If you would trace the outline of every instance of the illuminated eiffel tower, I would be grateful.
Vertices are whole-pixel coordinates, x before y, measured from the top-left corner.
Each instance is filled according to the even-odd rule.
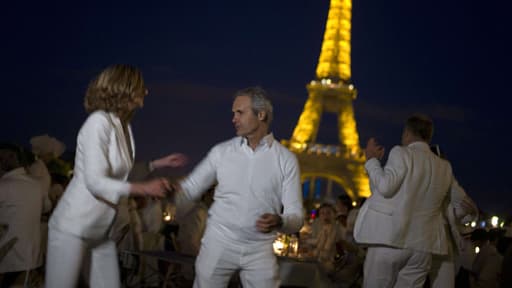
[[[315,185],[318,179],[327,179],[327,197],[332,197],[332,183],[337,183],[354,200],[360,197],[366,197],[370,196],[369,182],[364,168],[365,156],[359,145],[359,137],[356,126],[352,101],[356,98],[357,91],[351,82],[351,60],[350,56],[351,48],[351,20],[352,0],[331,0],[320,57],[316,71],[316,78],[307,85],[309,96],[290,140],[285,140],[281,142],[297,155],[301,169],[301,182],[309,182],[309,195],[305,195],[306,203],[312,204],[315,192]],[[333,113],[337,114],[338,133],[339,143],[331,145],[316,143],[322,113]]]

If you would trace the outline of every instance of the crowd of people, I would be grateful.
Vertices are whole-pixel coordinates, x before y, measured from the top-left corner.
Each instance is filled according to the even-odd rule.
[[[0,143],[0,221],[3,228],[1,237],[2,249],[0,265],[0,272],[2,276],[2,287],[8,287],[19,278],[24,275],[20,272],[33,270],[43,265],[46,253],[46,248],[48,229],[47,222],[48,218],[63,192],[68,180],[68,174],[71,170],[71,165],[59,158],[66,147],[57,140],[47,135],[42,135],[31,139],[32,149],[26,149],[18,145],[7,143]],[[25,273],[25,281],[28,281],[28,273]]]
[[[1,288],[15,285],[55,287],[122,287],[144,280],[144,285],[158,287],[163,279],[150,277],[152,271],[163,270],[157,260],[146,259],[141,273],[141,260],[123,251],[171,249],[196,258],[194,267],[178,267],[186,285],[197,287],[227,287],[234,284],[243,287],[280,287],[279,264],[271,246],[278,233],[299,235],[299,254],[314,258],[335,287],[512,287],[511,274],[512,230],[474,229],[467,224],[478,219],[478,207],[454,178],[450,162],[430,150],[429,144],[433,133],[433,120],[423,115],[414,115],[406,120],[400,145],[392,148],[383,166],[384,149],[373,137],[367,142],[365,167],[369,177],[372,194],[368,199],[353,199],[343,194],[334,201],[326,201],[316,208],[318,216],[313,222],[303,205],[298,162],[295,155],[275,140],[270,128],[273,117],[273,108],[266,91],[259,87],[251,87],[237,91],[233,98],[232,113],[236,136],[214,146],[190,174],[176,181],[163,177],[150,177],[154,169],[183,167],[188,157],[177,152],[146,163],[134,163],[135,151],[130,123],[136,109],[141,108],[148,93],[139,69],[128,65],[113,65],[102,71],[90,83],[85,94],[84,105],[89,115],[78,133],[74,161],[68,162],[59,159],[65,148],[62,143],[46,135],[33,138],[31,151],[14,144],[0,143],[0,274]],[[176,222],[180,225],[177,234],[163,232],[165,203],[174,203]],[[138,263],[136,278],[132,273],[134,261]]]

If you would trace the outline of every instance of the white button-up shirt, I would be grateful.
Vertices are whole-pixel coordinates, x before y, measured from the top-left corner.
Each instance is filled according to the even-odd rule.
[[[189,199],[196,199],[213,184],[217,181],[214,197],[214,202],[209,211],[208,227],[216,230],[230,240],[245,242],[266,241],[270,242],[274,240],[276,232],[268,233],[260,233],[255,226],[258,218],[265,213],[279,214],[282,218],[283,224],[280,231],[286,233],[293,233],[299,231],[303,224],[303,204],[300,186],[300,175],[298,163],[295,155],[275,140],[272,134],[267,134],[254,150],[249,147],[246,139],[242,137],[236,137],[213,147],[207,156],[181,184],[184,196]]]

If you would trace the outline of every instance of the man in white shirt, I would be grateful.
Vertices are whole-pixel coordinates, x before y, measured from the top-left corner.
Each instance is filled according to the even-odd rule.
[[[296,157],[276,140],[268,130],[272,119],[272,106],[264,90],[258,87],[252,87],[237,91],[232,107],[233,115],[232,121],[236,129],[237,137],[216,145],[187,178],[180,182],[176,198],[198,199],[205,190],[217,181],[213,204],[209,211],[209,217],[196,264],[196,275],[193,287],[226,287],[234,271],[240,271],[240,277],[243,287],[279,287],[279,277],[277,261],[272,249],[272,244],[278,231],[285,233],[295,233],[302,227],[304,218],[299,169]]]
[[[383,156],[385,150],[373,138],[369,140],[365,151],[367,160],[365,167],[369,176],[372,195],[361,208],[355,225],[354,238],[359,243],[369,245],[364,267],[364,287],[422,287],[432,264],[432,255],[447,255],[450,245],[443,215],[451,186],[454,181],[451,166],[448,161],[442,159],[430,151],[429,145],[433,132],[433,123],[428,117],[421,115],[414,115],[406,121],[402,136],[402,146],[396,146],[390,151],[386,165],[382,167],[379,161]]]

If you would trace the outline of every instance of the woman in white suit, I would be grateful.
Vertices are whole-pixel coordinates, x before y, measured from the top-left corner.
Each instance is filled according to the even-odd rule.
[[[90,272],[89,283],[91,287],[120,287],[119,267],[115,243],[108,236],[116,211],[116,207],[121,196],[139,196],[164,197],[169,187],[167,180],[160,178],[144,182],[130,183],[126,181],[133,164],[134,154],[134,144],[129,122],[135,109],[142,107],[147,92],[140,71],[136,68],[126,65],[114,65],[105,69],[90,83],[85,96],[84,106],[89,116],[78,133],[74,172],[74,176],[62,196],[49,221],[49,233],[46,272],[46,287],[76,287],[84,259],[89,258],[90,267],[83,267]],[[181,166],[184,162],[184,156],[180,154],[173,154],[153,162],[153,166]]]

